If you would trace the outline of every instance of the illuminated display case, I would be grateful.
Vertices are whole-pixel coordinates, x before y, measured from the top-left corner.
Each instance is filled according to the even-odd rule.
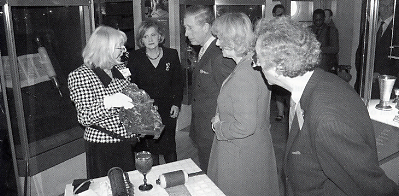
[[[375,58],[377,53],[376,49],[378,26],[379,22],[378,20],[379,0],[366,0],[362,5],[359,44],[356,57],[356,63],[358,67],[357,84],[355,84],[355,88],[359,93],[364,102],[367,107],[374,126],[378,158],[381,168],[383,168],[388,177],[389,177],[397,183],[399,183],[399,154],[399,121],[393,120],[398,117],[398,111],[391,99],[388,104],[394,107],[390,110],[382,110],[376,109],[376,105],[379,103],[379,99],[373,98],[372,100],[372,86],[375,81],[374,75],[376,75],[374,69],[375,63]],[[394,30],[387,41],[391,43],[382,49],[389,50],[389,57],[395,64],[399,64],[398,55],[396,52],[399,46],[398,41],[398,32]],[[394,1],[394,2],[393,29],[398,25],[398,11],[397,0]],[[390,73],[390,75],[398,76],[399,73]]]
[[[372,90],[373,82],[376,82],[375,71],[375,61],[377,52],[376,51],[377,34],[379,22],[378,14],[379,6],[379,1],[373,0],[363,1],[362,7],[362,11],[360,29],[359,46],[357,50],[356,59],[356,64],[358,73],[357,76],[357,81],[355,85],[355,89],[359,92],[360,96],[364,99],[365,104],[367,105],[372,97]],[[399,33],[394,29],[399,29],[399,17],[397,13],[399,12],[398,7],[397,0],[393,1],[394,12],[392,28],[392,32],[387,40],[391,44],[385,48],[389,50],[388,56],[395,64],[399,64]],[[390,75],[399,76],[399,73],[390,73]],[[379,66],[385,66],[383,65],[376,65]]]
[[[67,77],[70,72],[82,64],[81,52],[94,26],[92,12],[93,5],[89,1],[77,0],[54,0],[28,1],[9,0],[0,2],[0,42],[1,60],[0,64],[1,80],[1,125],[2,141],[6,140],[10,143],[12,155],[15,178],[17,182],[19,195],[52,195],[56,192],[62,193],[65,185],[60,181],[65,180],[69,181],[77,177],[85,177],[85,168],[77,165],[75,169],[69,167],[71,171],[65,172],[69,168],[61,166],[66,160],[72,160],[84,152],[83,131],[77,121],[75,108],[69,97],[69,91],[67,87]],[[63,169],[50,171],[56,167]],[[2,173],[3,177],[10,173]]]

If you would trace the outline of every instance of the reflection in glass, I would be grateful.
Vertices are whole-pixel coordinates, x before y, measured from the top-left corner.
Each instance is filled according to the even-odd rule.
[[[168,0],[151,0],[152,2],[152,7],[150,17],[155,18],[168,18]]]
[[[216,8],[216,17],[217,17],[225,13],[232,12],[241,12],[246,14],[250,18],[252,23],[255,24],[256,21],[262,17],[262,5],[217,5]]]
[[[369,99],[380,99],[380,91],[378,77],[380,75],[392,75],[397,77],[399,73],[399,68],[397,65],[397,61],[398,47],[395,46],[398,41],[396,33],[399,27],[398,25],[394,24],[397,17],[393,16],[396,12],[397,8],[395,8],[394,1],[379,0],[370,0],[362,2],[361,26],[360,31],[359,46],[356,55],[356,63],[357,79],[355,84],[355,88],[364,99],[367,106]],[[394,88],[399,88],[399,81],[395,81]],[[394,94],[391,92],[391,98],[394,99]]]
[[[103,1],[100,3],[94,3],[95,11],[95,21],[96,27],[100,25],[104,25],[109,26],[122,31],[125,32],[128,38],[126,45],[127,51],[134,50],[135,47],[134,32],[133,5],[132,1],[127,0],[123,1],[122,0],[117,2],[107,2]]]
[[[291,18],[296,21],[303,23],[307,26],[313,25],[312,24],[312,16],[314,8],[313,7],[313,2],[311,1],[291,1]]]

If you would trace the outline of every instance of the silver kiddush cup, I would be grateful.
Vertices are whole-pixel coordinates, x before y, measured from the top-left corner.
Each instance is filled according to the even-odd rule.
[[[391,94],[396,78],[395,76],[387,75],[381,75],[379,76],[378,76],[380,92],[380,103],[376,105],[376,109],[383,110],[390,110],[393,108],[388,104],[390,99]]]

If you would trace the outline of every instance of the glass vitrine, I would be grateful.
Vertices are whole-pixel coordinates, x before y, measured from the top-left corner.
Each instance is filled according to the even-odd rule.
[[[225,4],[217,4],[216,7],[216,17],[217,17],[225,13],[232,12],[241,12],[246,14],[251,20],[254,23],[261,18],[262,18],[263,14],[263,9],[264,9],[262,4],[258,5],[243,5],[229,4],[228,5],[226,1]]]
[[[90,1],[73,0],[53,1],[49,0],[39,1],[1,1],[0,23],[1,77],[1,125],[2,141],[6,141],[12,147],[7,149],[11,155],[9,160],[14,168],[1,174],[2,177],[16,175],[15,179],[9,178],[5,180],[17,181],[19,195],[49,195],[62,194],[66,184],[59,182],[63,180],[68,181],[75,178],[85,177],[85,169],[80,165],[73,171],[64,172],[54,168],[58,167],[66,169],[62,164],[67,160],[71,160],[84,152],[83,131],[77,121],[75,108],[70,99],[67,84],[67,77],[70,72],[82,64],[81,52],[94,25],[93,20]],[[2,165],[3,169],[8,165]]]
[[[378,75],[386,74],[387,75],[399,76],[399,69],[388,69],[388,67],[397,67],[399,60],[399,55],[398,51],[399,45],[399,35],[396,29],[398,29],[398,7],[396,1],[386,1],[370,0],[366,1],[363,1],[362,6],[359,43],[359,46],[357,50],[356,57],[357,80],[355,84],[355,88],[363,99],[367,106],[371,99],[380,99]],[[384,33],[379,35],[380,24],[385,18],[387,22]],[[379,12],[380,8],[384,14],[382,16]],[[394,87],[398,85],[397,81]],[[394,94],[392,93],[391,97],[393,98]]]
[[[391,92],[387,91],[389,99],[389,93],[391,100],[387,101],[392,109],[384,109],[378,107],[380,96],[379,92],[376,96],[375,90],[379,87],[379,80],[377,76],[383,74],[399,77],[399,71],[392,69],[388,71],[381,72],[381,67],[391,67],[397,68],[399,63],[397,51],[398,47],[398,36],[397,32],[398,22],[398,14],[397,0],[390,1],[382,0],[368,0],[362,2],[362,4],[359,45],[356,56],[357,79],[355,88],[359,93],[368,108],[368,111],[374,127],[376,141],[377,153],[380,166],[385,172],[387,176],[396,182],[399,182],[399,173],[398,169],[399,161],[399,142],[398,109],[393,101],[395,89]],[[386,29],[383,33],[379,33],[381,21],[387,21]],[[385,59],[383,62],[381,58]]]

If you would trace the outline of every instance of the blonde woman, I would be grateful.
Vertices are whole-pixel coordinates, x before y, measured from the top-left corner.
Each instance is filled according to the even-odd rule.
[[[132,146],[137,140],[135,135],[128,135],[125,129],[121,124],[119,117],[119,112],[120,108],[129,108],[133,107],[132,100],[127,96],[121,93],[123,88],[130,84],[129,72],[121,60],[121,58],[127,50],[124,45],[127,39],[125,33],[110,27],[100,26],[94,31],[89,40],[82,53],[84,64],[79,67],[68,75],[68,87],[70,91],[70,98],[74,103],[77,110],[77,115],[79,123],[85,127],[84,137],[86,149],[87,170],[88,178],[94,178],[106,176],[109,169],[113,167],[119,167],[126,171],[134,170],[134,157],[132,151]]]
[[[215,117],[212,120],[212,126],[215,134],[210,157],[208,169],[208,175],[225,194],[230,196],[259,195],[279,195],[279,189],[276,162],[270,130],[270,93],[259,71],[255,71],[251,66],[253,53],[254,35],[252,28],[252,24],[248,16],[242,13],[228,13],[217,18],[212,27],[212,32],[216,35],[218,39],[216,44],[221,48],[224,57],[233,59],[237,65],[233,71],[224,82],[221,88],[217,101],[217,108]]]

